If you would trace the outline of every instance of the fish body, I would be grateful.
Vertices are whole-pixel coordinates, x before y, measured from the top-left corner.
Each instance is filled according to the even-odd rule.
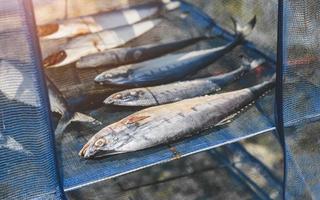
[[[228,73],[216,76],[191,80],[176,82],[157,86],[141,88],[136,88],[124,90],[114,94],[108,97],[104,102],[106,104],[110,104],[124,106],[151,106],[164,104],[179,101],[181,100],[214,93],[217,91],[221,90],[221,88],[242,77],[242,76],[258,66],[264,61],[262,60],[256,60],[251,63],[244,59],[242,66],[237,69]]]
[[[68,38],[86,34],[98,32],[107,29],[111,29],[122,26],[130,25],[138,22],[157,13],[160,8],[159,4],[152,5],[143,5],[116,11],[101,13],[94,15],[88,16],[84,16],[60,21],[56,23],[47,24],[38,26],[38,34],[40,38],[47,39],[53,39]]]
[[[245,36],[251,32],[255,26],[256,18],[254,17],[245,27],[241,27],[237,24],[235,24],[236,30],[236,36],[233,41],[225,45],[218,47],[204,50],[194,51],[184,53],[170,54],[162,57],[136,64],[122,66],[118,68],[108,70],[98,75],[95,79],[96,82],[100,84],[121,85],[135,86],[135,87],[161,84],[179,80],[190,74],[194,73],[210,64],[231,50],[242,42]]]
[[[60,51],[54,53],[45,58],[43,62],[45,67],[60,67],[74,62],[84,56],[102,51],[122,45],[133,39],[138,37],[155,27],[155,26],[161,22],[161,19],[155,19],[153,20],[149,20],[137,23],[132,25],[119,27],[114,29],[105,30],[98,32],[77,37],[72,39],[63,46]]]
[[[252,87],[225,93],[205,96],[188,99],[173,103],[146,108],[104,128],[94,135],[82,149],[78,155],[88,158],[117,154],[136,151],[166,143],[171,142],[179,138],[185,137],[197,133],[213,126],[217,125],[262,95],[267,91],[274,87],[275,81],[275,77],[270,81],[266,81]]]
[[[161,44],[144,45],[144,46],[129,48],[119,48],[107,50],[94,54],[83,57],[75,63],[77,68],[89,68],[102,66],[107,67],[112,67],[129,64],[141,62],[147,60],[158,57],[171,52],[176,51],[183,48],[196,43],[203,40],[211,39],[211,37],[207,37],[203,36],[204,37],[199,37],[188,39],[172,42]]]

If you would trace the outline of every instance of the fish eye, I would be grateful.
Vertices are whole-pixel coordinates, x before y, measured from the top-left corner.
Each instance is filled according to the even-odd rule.
[[[105,143],[105,139],[101,138],[97,140],[94,144],[95,147],[102,147]]]
[[[138,91],[139,96],[140,95],[144,95],[144,91],[140,91],[142,90]]]

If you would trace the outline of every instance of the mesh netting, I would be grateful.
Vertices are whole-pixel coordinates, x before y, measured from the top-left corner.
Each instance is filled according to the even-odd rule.
[[[65,190],[69,190],[153,165],[175,159],[266,132],[274,129],[273,108],[273,90],[266,96],[258,100],[254,105],[241,113],[233,122],[215,129],[208,130],[196,136],[181,140],[169,145],[164,145],[138,152],[110,157],[98,160],[81,160],[77,154],[89,138],[103,127],[125,117],[140,108],[124,108],[101,106],[103,99],[121,88],[107,87],[95,84],[93,78],[105,69],[92,69],[80,70],[72,64],[60,68],[48,69],[44,71],[66,98],[71,110],[83,111],[101,121],[104,125],[98,126],[74,123],[67,128],[61,143],[57,148],[60,166],[63,176],[63,185]],[[17,144],[0,149],[6,152],[0,156],[5,156],[4,181],[5,195],[9,194],[31,196],[43,194],[55,194],[57,183],[51,136],[48,121],[49,117],[44,99],[39,93],[43,91],[38,82],[40,75],[35,62],[41,58],[36,54],[28,55],[33,48],[28,40],[27,27],[20,3],[12,7],[10,3],[3,4],[4,9],[1,13],[5,29],[0,36],[2,46],[13,48],[1,48],[1,67],[7,74],[1,73],[1,87],[2,94],[0,118],[5,126],[1,132],[4,136],[0,138],[10,144],[11,138],[16,139]],[[215,47],[230,41],[233,33],[232,25],[229,15],[234,17],[243,24],[247,22],[255,15],[257,16],[257,25],[253,32],[248,38],[249,42],[236,48],[213,64],[193,75],[193,77],[208,76],[219,74],[238,68],[240,64],[240,53],[251,59],[264,57],[268,61],[257,69],[222,91],[228,91],[251,86],[269,78],[274,71],[277,2],[271,1],[199,1],[199,9],[189,4],[183,3],[180,8],[162,16],[162,23],[157,26],[146,34],[123,45],[128,47],[146,44],[168,42],[210,33],[220,36],[212,41],[205,41],[184,49],[179,52]],[[90,1],[91,7],[86,5],[84,1],[35,1],[38,24],[48,23],[52,20],[94,13],[99,11],[131,6],[137,3],[144,3],[148,1],[118,1],[102,6],[102,1]],[[52,41],[40,41],[43,58],[48,55],[64,44],[67,40],[56,40]],[[25,183],[31,183],[35,176],[39,182],[36,189],[26,191],[22,189],[31,185]],[[12,156],[12,147],[27,155],[19,157],[16,152]],[[9,190],[14,185],[16,190],[20,186],[21,195]],[[49,19],[42,13],[54,13]],[[28,171],[21,177],[23,181],[17,175],[22,174],[22,169]],[[214,19],[214,21],[202,11],[202,9]],[[16,147],[19,142],[22,146]],[[18,13],[15,9],[20,9]]]
[[[309,0],[307,1],[285,1],[283,8],[284,27],[283,28],[283,50],[282,54],[283,58],[283,119],[285,127],[284,134],[286,141],[286,152],[287,166],[286,170],[287,176],[286,181],[287,199],[315,199],[319,198],[319,137],[318,138],[319,123],[310,123],[319,119],[319,96],[320,92],[319,88],[320,84],[318,75],[319,73],[319,24],[320,26],[319,12],[320,6],[318,2]]]
[[[55,160],[52,134],[48,114],[48,104],[43,85],[42,75],[39,69],[39,55],[35,49],[35,36],[34,32],[30,31],[33,24],[31,3],[27,1],[8,1],[2,0],[0,9],[0,114],[0,199],[60,199],[60,193]]]
[[[92,69],[80,70],[71,65],[64,67],[45,70],[49,77],[58,87],[68,101],[69,105],[76,110],[85,110],[99,120],[103,122],[103,126],[94,126],[75,124],[67,129],[60,148],[58,146],[61,161],[64,171],[64,188],[68,190],[87,184],[115,176],[172,159],[201,151],[232,141],[262,133],[274,129],[273,118],[273,95],[269,95],[259,100],[256,105],[240,115],[234,122],[223,127],[205,132],[200,136],[181,141],[177,143],[130,154],[115,156],[99,160],[84,161],[78,158],[78,152],[84,143],[95,133],[105,126],[117,121],[139,109],[135,108],[100,107],[103,99],[122,88],[101,86],[94,83],[94,76],[106,69]],[[200,10],[188,4],[183,4],[180,9],[163,15],[163,22],[144,35],[126,44],[128,47],[154,43],[160,43],[198,36],[206,34],[211,30],[213,35],[223,35],[212,41],[201,42],[180,51],[182,52],[203,49],[221,45],[229,41],[233,33],[230,15],[243,24],[249,21],[256,14],[258,21],[253,34],[248,39],[252,42],[237,48],[213,64],[193,76],[197,77],[223,73],[239,67],[240,63],[239,55],[243,54],[251,59],[264,57],[267,55],[268,62],[257,71],[249,74],[237,83],[227,87],[224,91],[247,87],[267,79],[274,70],[273,62],[276,43],[273,36],[276,32],[276,15],[270,15],[270,12],[276,13],[277,4],[272,2],[265,5],[260,2],[255,2],[257,9],[249,9],[251,3],[245,1],[239,2],[205,1],[199,4]],[[42,53],[47,56],[58,42],[51,43],[47,41],[42,41]],[[215,21],[201,11],[203,8]],[[267,21],[269,26],[266,33],[266,28],[263,24]],[[268,6],[267,10],[263,11],[262,6]],[[252,124],[252,120],[259,122]],[[234,12],[239,7],[240,11]],[[230,32],[225,32],[222,27]],[[261,49],[260,53],[255,49]],[[265,36],[261,37],[262,31]],[[173,153],[172,149],[178,151]]]
[[[68,192],[67,195],[70,200],[95,199],[100,199],[106,196],[112,199],[137,199],[146,200],[169,199],[179,200],[190,199],[281,199],[281,180],[282,175],[281,156],[281,148],[273,134],[264,134],[245,141],[243,146],[237,143],[231,144],[184,158],[160,165],[155,166],[109,180],[101,182],[72,191]],[[263,154],[258,154],[266,150],[275,157],[271,159],[265,159]],[[246,149],[249,149],[253,154],[249,153]],[[255,148],[251,151],[251,145]],[[259,156],[262,162],[257,159]]]

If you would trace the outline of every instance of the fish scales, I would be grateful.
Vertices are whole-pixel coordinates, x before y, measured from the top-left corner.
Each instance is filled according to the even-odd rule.
[[[210,39],[213,37],[197,37],[195,38],[187,39],[179,41],[171,42],[160,44],[154,44],[141,46],[137,47],[127,48],[119,48],[107,50],[94,54],[83,57],[76,63],[76,68],[89,68],[102,66],[107,67],[112,67],[139,62],[154,58],[180,49],[193,44],[202,40]]]
[[[127,152],[134,151],[164,143],[165,143],[188,134],[195,131],[204,129],[219,122],[237,108],[241,106],[240,102],[244,105],[250,101],[251,97],[250,91],[246,90],[234,93],[238,95],[225,95],[225,94],[207,97],[200,97],[189,100],[185,100],[180,102],[153,107],[135,113],[134,116],[151,116],[137,123],[128,125],[126,126],[120,123],[111,124],[107,129],[112,129],[114,134],[108,135],[110,137],[118,137],[117,141],[124,141],[115,143],[114,146],[115,150],[119,152]],[[126,139],[121,139],[123,133]],[[104,133],[104,128],[101,132],[100,133]],[[246,101],[242,101],[245,99],[249,99]],[[100,137],[98,133],[96,137]],[[170,119],[169,121],[164,119]]]
[[[120,27],[113,29],[103,30],[99,32],[93,33],[86,35],[80,36],[72,39],[62,46],[60,51],[54,53],[45,58],[43,62],[45,67],[59,67],[75,62],[84,56],[95,53],[122,45],[131,40],[140,36],[145,33],[149,31],[161,22],[161,19],[155,19],[151,20],[144,21],[131,25]]]
[[[152,107],[139,111],[123,119],[104,128],[92,137],[80,152],[79,154],[87,158],[95,156],[109,155],[135,151],[147,148],[176,140],[177,138],[181,138],[208,128],[218,124],[224,119],[236,112],[256,99],[268,90],[274,87],[275,77],[271,81],[267,81],[253,87],[225,93],[213,95],[198,97],[169,104]]]
[[[98,75],[95,79],[95,81],[101,84],[119,85],[138,86],[147,86],[161,84],[176,81],[196,72],[212,63],[222,56],[230,51],[242,42],[245,37],[252,31],[255,25],[256,19],[255,17],[244,27],[235,24],[236,30],[236,36],[234,40],[225,45],[219,47],[203,50],[187,52],[183,53],[171,54],[162,57],[136,64],[125,66],[123,66],[120,71],[118,68],[108,70]]]
[[[126,106],[147,106],[158,105],[177,101],[181,100],[214,93],[234,81],[240,79],[244,75],[262,64],[264,61],[263,59],[259,59],[249,62],[246,58],[242,58],[242,65],[237,69],[227,73],[221,75],[198,79],[185,81],[176,82],[152,87],[138,88],[129,89],[121,91],[110,96],[103,102],[106,104],[110,104]]]
[[[101,31],[104,29],[110,29],[122,26],[129,25],[133,24],[155,14],[159,11],[161,4],[155,4],[153,5],[143,5],[116,11],[101,13],[93,15],[85,16],[64,20],[54,23],[47,24],[38,26],[38,34],[41,38],[46,39],[51,39],[68,38],[80,35]]]

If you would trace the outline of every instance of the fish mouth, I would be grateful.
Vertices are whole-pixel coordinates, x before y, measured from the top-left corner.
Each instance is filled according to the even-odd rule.
[[[111,97],[109,97],[104,100],[104,104],[113,105],[115,102],[113,98]]]
[[[88,144],[85,144],[81,150],[80,149],[79,156],[80,156],[86,159],[94,158],[96,153],[97,153],[97,150],[95,150],[89,147],[91,146],[87,143]]]
[[[112,150],[108,150],[106,151],[98,151],[92,156],[89,158],[102,158],[108,156],[119,154],[121,154],[121,152],[116,151]]]
[[[88,142],[87,144],[85,144],[81,150],[80,150],[78,155],[82,157],[85,157],[87,151],[89,147],[89,146]]]
[[[119,154],[122,153],[114,150],[99,150],[90,148],[90,144],[86,143],[88,144],[85,144],[81,150],[80,150],[78,155],[81,157],[83,157],[85,159],[90,159],[99,158],[111,155]]]

